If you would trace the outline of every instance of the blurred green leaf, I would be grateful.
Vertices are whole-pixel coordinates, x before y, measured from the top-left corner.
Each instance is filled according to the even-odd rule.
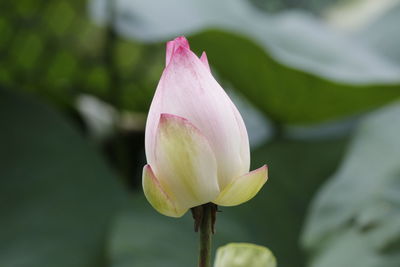
[[[126,40],[120,40],[120,39],[115,44],[116,48],[115,59],[117,63],[119,72],[123,76],[127,76],[125,75],[132,74],[129,71],[134,68],[137,61],[139,49],[138,50],[138,45],[132,42],[130,42]]]
[[[319,20],[298,12],[284,13],[278,16],[268,16],[257,11],[244,1],[231,1],[227,0],[215,1],[163,1],[155,5],[146,0],[116,1],[116,15],[114,24],[118,32],[127,37],[148,42],[164,41],[183,34],[191,36],[192,44],[198,53],[205,49],[209,54],[210,64],[239,91],[274,120],[291,124],[314,123],[334,119],[361,112],[384,104],[400,96],[400,67],[390,63],[360,42],[335,33]],[[105,0],[92,0],[90,10],[95,20],[104,24],[107,20],[107,10],[102,9]]]
[[[46,24],[49,29],[53,33],[57,36],[61,36],[65,34],[65,33],[74,21],[75,12],[71,5],[68,1],[64,1],[54,1],[48,4],[45,11],[43,15],[45,19]]]
[[[110,88],[110,79],[106,69],[104,65],[99,65],[101,66],[95,66],[87,71],[87,72],[84,78],[86,79],[85,83],[86,91],[94,95],[96,95],[106,99],[109,93],[108,89]]]
[[[244,227],[252,233],[252,240],[239,240],[265,246],[273,251],[280,266],[304,266],[304,256],[299,246],[299,239],[307,208],[313,195],[326,177],[333,173],[342,156],[347,142],[345,138],[336,140],[314,141],[276,141],[272,143],[254,151],[252,155],[252,170],[267,162],[269,169],[269,179],[264,188],[257,196],[246,204],[224,210],[224,216],[232,215],[234,219],[242,222]]]
[[[342,266],[363,267],[367,266],[374,267],[382,266],[389,267],[400,266],[400,177],[400,141],[399,137],[400,127],[400,104],[383,109],[367,118],[361,125],[340,168],[319,193],[313,203],[303,237],[303,244],[313,255],[313,260],[311,266],[320,267]]]
[[[232,242],[246,242],[258,244],[269,247],[273,251],[281,266],[304,266],[304,257],[298,245],[298,240],[306,208],[313,194],[325,178],[333,172],[346,144],[345,140],[309,142],[280,141],[267,145],[253,153],[253,169],[267,163],[269,167],[270,177],[265,187],[256,197],[245,204],[233,208],[221,207],[222,212],[217,214],[217,221],[214,248]],[[143,197],[135,197],[118,219],[111,237],[110,250],[113,267],[138,266],[175,266],[194,266],[197,259],[197,244],[198,234],[193,233],[193,221],[189,212],[182,219],[168,218],[157,213]]]
[[[224,246],[218,248],[214,265],[214,267],[276,267],[277,265],[275,257],[269,249],[265,247],[252,244],[248,243],[231,243]]]
[[[288,0],[271,0],[267,1],[261,0],[249,0],[249,2],[254,4],[258,8],[267,12],[279,12],[283,10],[290,9],[304,9],[311,12],[316,13],[320,13],[331,6],[339,2],[347,0]]]
[[[9,22],[6,18],[2,17],[0,17],[0,31],[2,34],[1,38],[0,39],[0,49],[2,49],[6,48],[12,32],[12,30],[11,26]]]
[[[2,126],[0,133],[0,237],[0,266],[29,267],[92,267],[106,266],[105,248],[104,243],[111,217],[124,192],[117,184],[117,180],[93,148],[58,114],[48,107],[28,97],[0,89],[0,122]]]
[[[38,4],[36,1],[32,0],[21,0],[13,3],[15,6],[15,8],[18,13],[18,15],[22,16],[24,18],[28,18],[32,16],[37,10]]]
[[[217,1],[207,0],[200,2],[193,0],[166,0],[155,5],[143,0],[115,1],[115,20],[113,24],[118,32],[128,38],[132,38],[146,42],[154,42],[165,41],[182,34],[191,35],[210,29],[217,29],[242,35],[258,44],[263,51],[282,64],[332,80],[360,84],[384,82],[400,82],[398,75],[400,71],[398,67],[390,64],[358,42],[334,32],[320,20],[301,12],[286,12],[276,16],[270,16],[258,12],[245,1],[237,1],[223,0]],[[99,6],[107,6],[101,3],[108,0],[92,0],[90,12],[95,20],[99,22],[105,22],[108,10],[101,12]],[[240,50],[236,53],[247,52]]]
[[[356,37],[365,43],[373,48],[379,53],[387,57],[387,59],[399,64],[400,64],[400,36],[399,32],[400,18],[400,4],[398,4],[384,13],[378,18],[369,24],[363,27],[362,30],[356,33]]]
[[[69,109],[73,106],[76,96],[83,92],[90,92],[99,97],[103,97],[105,90],[110,91],[109,78],[109,72],[102,74],[107,77],[100,78],[93,84],[87,85],[86,81],[93,79],[87,77],[92,75],[92,69],[105,68],[103,52],[105,32],[91,23],[86,16],[86,2],[77,0],[59,0],[39,2],[32,0],[23,0],[19,1],[2,1],[0,5],[0,85],[13,89],[35,93],[61,108]],[[98,86],[104,80],[105,84]]]
[[[75,56],[70,52],[61,50],[55,55],[51,61],[51,64],[47,72],[47,82],[56,88],[58,87],[53,85],[70,85],[73,80],[73,76],[77,75],[78,62]]]
[[[192,46],[198,51],[203,50],[207,51],[211,66],[216,68],[219,74],[224,78],[233,83],[235,89],[236,89],[261,110],[265,112],[271,119],[282,122],[295,124],[306,123],[315,123],[342,117],[383,105],[400,96],[400,84],[386,85],[349,84],[331,81],[316,75],[285,66],[276,61],[255,43],[241,36],[215,30],[201,33],[190,38]]]

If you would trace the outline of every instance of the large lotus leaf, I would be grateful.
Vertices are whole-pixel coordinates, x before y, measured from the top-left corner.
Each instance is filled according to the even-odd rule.
[[[193,46],[198,53],[205,49],[209,54],[209,60],[213,68],[219,73],[247,98],[276,121],[298,124],[303,123],[313,123],[338,118],[357,113],[382,105],[400,96],[400,67],[389,62],[362,43],[334,32],[317,19],[299,12],[291,12],[273,16],[269,16],[254,9],[246,1],[237,1],[223,0],[219,1],[171,0],[162,1],[156,4],[142,0],[117,0],[114,7],[115,12],[113,24],[118,32],[124,36],[145,42],[163,42],[176,36],[185,34],[190,37]],[[92,0],[90,10],[94,18],[98,21],[106,22],[108,17],[106,0]]]
[[[124,192],[118,185],[117,180],[93,147],[78,134],[61,115],[50,108],[28,97],[0,90],[0,121],[1,125],[0,140],[0,266],[19,267],[92,267],[106,266],[107,259],[104,252],[104,243],[111,217]]]
[[[318,194],[313,203],[303,237],[303,244],[314,256],[311,266],[319,267],[342,266],[367,266],[376,267],[380,266],[391,267],[399,266],[400,262],[399,246],[400,242],[400,143],[399,135],[400,131],[400,105],[398,104],[383,109],[367,118],[360,126],[345,158],[340,168]],[[334,258],[340,259],[340,262],[334,262]],[[369,263],[364,265],[370,257]],[[348,250],[349,246],[354,248]]]
[[[385,56],[389,60],[394,62],[400,65],[400,36],[399,32],[400,18],[400,4],[397,4],[379,17],[377,19],[366,25],[358,32],[355,35],[356,38],[360,38],[360,40],[376,50],[377,53],[380,53]]]
[[[274,60],[255,43],[241,36],[214,30],[194,35],[191,39],[193,47],[199,52],[203,49],[208,52],[210,64],[217,69],[220,75],[233,83],[240,93],[271,118],[277,121],[294,124],[319,122],[344,116],[382,105],[400,96],[400,84],[373,85],[349,84],[330,81],[316,75],[285,66]]]

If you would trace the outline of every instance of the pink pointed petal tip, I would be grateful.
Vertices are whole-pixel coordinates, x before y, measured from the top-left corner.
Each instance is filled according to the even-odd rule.
[[[178,48],[182,47],[186,49],[190,50],[189,42],[187,40],[184,36],[180,36],[171,41],[167,42],[166,49],[166,66],[168,65],[173,55],[176,51]]]
[[[197,71],[194,66],[193,62],[198,61],[199,64],[201,62],[200,61],[198,57],[189,49],[185,47],[181,46],[177,47],[179,48],[174,48],[173,54],[172,55],[168,62],[163,74],[164,76],[164,73],[168,72],[168,69],[173,71],[171,72],[176,73],[176,72],[183,73],[184,73],[183,69],[193,69],[193,71]],[[162,77],[163,83],[165,78],[166,77]],[[203,67],[202,63],[198,65],[202,65],[200,66]],[[197,64],[196,62],[196,66],[198,66]],[[186,80],[188,79],[184,79],[182,80]],[[185,77],[189,78],[188,76]]]
[[[208,59],[206,53],[207,52],[203,52],[200,58],[201,62],[205,65],[208,70],[211,71],[210,68],[208,61]]]
[[[187,39],[183,36],[180,36],[176,38],[172,41],[174,42],[176,47],[177,47],[181,46],[185,48],[190,49],[189,43]]]

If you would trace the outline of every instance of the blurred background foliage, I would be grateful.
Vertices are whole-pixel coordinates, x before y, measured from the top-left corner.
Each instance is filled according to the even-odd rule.
[[[164,42],[179,35],[186,35],[196,53],[207,52],[213,73],[237,104],[246,122],[252,147],[252,169],[266,163],[270,166],[270,179],[261,193],[248,203],[234,208],[223,208],[218,219],[215,247],[231,242],[251,242],[269,247],[277,257],[279,266],[342,267],[400,267],[400,111],[400,2],[396,0],[343,0],[205,1],[172,0],[155,2],[140,0],[50,0],[20,0],[0,2],[0,213],[0,266],[78,266],[193,266],[196,258],[197,237],[189,214],[179,221],[158,215],[144,199],[141,189],[141,170],[145,162],[143,143],[146,114],[164,64]]]

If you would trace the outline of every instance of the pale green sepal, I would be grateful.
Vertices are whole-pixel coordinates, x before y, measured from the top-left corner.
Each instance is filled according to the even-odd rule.
[[[150,166],[151,165],[145,165],[143,169],[143,175],[142,180],[144,193],[146,197],[149,202],[153,207],[155,209],[160,213],[167,216],[174,217],[181,217],[185,212],[186,214],[187,209],[180,209],[174,204],[172,199],[167,194],[154,174]]]
[[[172,196],[174,201],[181,207],[189,208],[210,202],[217,197],[220,192],[217,177],[217,166],[214,154],[207,140],[196,127],[187,120],[181,117],[169,114],[161,114],[159,126],[157,132],[155,149],[156,163],[153,169],[163,187]]]
[[[237,178],[233,179],[230,184],[227,185],[213,202],[214,203],[221,206],[233,206],[241,204],[249,200],[255,196],[266,182],[268,178],[268,169],[266,165],[264,166]]]
[[[276,267],[277,265],[276,259],[272,253],[268,248],[261,246],[248,243],[231,243],[221,247],[217,249],[216,258],[214,265],[214,267]]]

